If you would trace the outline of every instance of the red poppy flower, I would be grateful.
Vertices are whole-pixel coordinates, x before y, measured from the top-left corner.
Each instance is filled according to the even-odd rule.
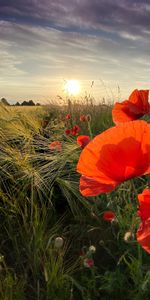
[[[136,234],[136,237],[138,242],[142,247],[143,249],[149,253],[150,253],[150,218],[140,224],[140,226]]]
[[[72,135],[77,136],[79,133],[80,129],[78,125],[74,125],[72,129],[71,130]]]
[[[110,222],[115,219],[115,214],[111,211],[105,211],[103,214],[103,219],[106,221],[110,221]]]
[[[85,135],[81,135],[77,137],[77,144],[81,146],[81,148],[84,148],[90,141],[90,137]]]
[[[65,132],[66,135],[70,135],[71,133],[71,129],[66,129]]]
[[[74,136],[77,136],[79,133],[72,128],[71,130],[71,134]]]
[[[61,151],[62,149],[62,145],[60,141],[54,141],[50,143],[49,146],[50,150],[56,150]]]
[[[113,127],[107,130],[101,134],[97,136],[84,148],[80,156],[77,166],[77,171],[82,174],[80,181],[80,192],[85,196],[94,196],[102,193],[109,192],[116,188],[120,184],[125,181],[134,177],[139,176],[150,173],[150,148],[149,144],[150,138],[150,124],[144,121],[134,121],[132,122],[122,123],[121,125]]]
[[[80,129],[78,125],[74,125],[73,128],[73,130],[77,131],[81,130]]]
[[[121,103],[116,102],[112,111],[112,115],[114,123],[119,123],[126,122],[138,119],[144,115],[150,112],[150,104],[148,103],[149,91],[150,90],[139,90],[135,89],[131,94],[129,98],[129,100],[126,100]]]
[[[143,194],[138,194],[139,206],[138,214],[141,218],[143,222],[145,220],[149,218],[150,218],[150,189],[146,189],[141,193]]]
[[[86,122],[87,120],[87,119],[85,115],[81,115],[80,118],[81,123],[82,122]]]
[[[71,119],[71,114],[67,114],[65,118],[67,120]]]
[[[92,268],[94,265],[94,260],[93,259],[85,258],[83,262],[84,266],[88,268]]]
[[[139,209],[138,214],[141,218],[142,221],[136,234],[137,240],[144,250],[145,249],[149,254],[150,252],[150,191],[149,189],[145,189],[142,194],[140,194],[138,195],[139,205]]]

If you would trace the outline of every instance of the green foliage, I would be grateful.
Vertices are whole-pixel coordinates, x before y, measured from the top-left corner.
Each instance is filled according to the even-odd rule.
[[[76,141],[76,137],[65,135],[64,130],[77,123],[81,129],[80,133],[94,136],[113,125],[111,115],[111,107],[104,105],[95,105],[87,99],[84,103],[72,103],[62,106],[52,105],[45,107],[24,108],[0,106],[0,136],[1,140],[0,149],[0,216],[1,220],[0,225],[1,254],[0,259],[0,300],[22,300],[26,299],[41,300],[75,300],[79,299],[83,300],[110,299],[118,300],[150,299],[150,259],[148,254],[137,245],[135,235],[139,222],[137,215],[137,202],[136,195],[144,189],[149,183],[150,176],[135,179],[131,182],[125,182],[113,192],[88,199],[81,196],[79,192],[79,175],[76,171],[76,166],[81,150]],[[96,246],[96,251],[93,255],[94,267],[86,268],[82,254],[84,248],[87,252],[90,245]],[[115,212],[117,218],[111,223],[104,221],[102,216],[105,210],[111,210]],[[58,139],[62,144],[62,151],[50,150],[49,144]],[[55,237],[62,237],[64,244],[60,249],[55,247]],[[84,114],[90,114],[89,122],[81,122],[79,117]],[[66,113],[71,113],[73,119],[64,122]],[[125,239],[125,234],[130,232],[130,239]]]

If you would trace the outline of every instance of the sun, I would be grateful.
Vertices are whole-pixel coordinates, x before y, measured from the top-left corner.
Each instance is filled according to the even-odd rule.
[[[67,80],[65,83],[64,88],[65,92],[69,94],[69,95],[73,95],[74,96],[78,94],[79,94],[81,88],[80,87],[80,82],[77,80]]]

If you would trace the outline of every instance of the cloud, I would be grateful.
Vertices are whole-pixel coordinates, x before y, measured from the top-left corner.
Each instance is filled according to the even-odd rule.
[[[57,2],[53,0],[42,0],[44,1],[36,0],[25,0],[27,1],[19,0],[15,1],[11,0],[8,2],[1,0],[0,5],[1,9],[0,14],[1,19],[8,18],[21,21],[30,22],[36,23],[40,25],[44,24],[51,25],[68,27],[71,26],[82,29],[81,27],[90,29],[91,28],[113,30],[125,28],[132,32],[137,31],[137,28],[141,28],[148,29],[150,25],[149,13],[150,9],[150,5],[148,1],[137,1],[121,0],[123,1],[115,0],[107,0],[107,2],[104,0],[99,1],[95,0],[84,0],[80,1],[76,0],[57,0]]]
[[[149,16],[150,6],[149,2],[145,0],[143,1],[138,0],[134,1],[126,0],[118,1],[120,0],[103,0],[99,1],[95,0],[81,0],[83,1],[75,0],[59,0],[55,1],[43,0],[44,1],[36,0],[25,0],[9,1],[1,0],[0,3],[1,10],[0,11],[0,19],[6,19],[44,26],[64,28],[69,31],[78,30],[101,30],[107,32],[111,32],[124,31],[132,35],[136,34],[141,35],[144,30],[149,30],[150,26],[150,20]]]
[[[33,96],[42,95],[54,95],[62,92],[63,79],[77,78],[83,81],[84,90],[88,89],[91,79],[98,82],[94,87],[98,96],[98,85],[101,90],[100,78],[109,82],[111,86],[120,84],[124,92],[127,92],[134,84],[145,81],[148,86],[149,70],[149,56],[150,42],[149,38],[150,34],[150,20],[149,16],[150,6],[149,1],[109,0],[105,1],[89,0],[69,0],[58,0],[57,2],[53,0],[28,0],[4,1],[0,0],[0,53],[1,57],[0,68],[1,92],[4,96],[5,92],[11,85],[10,94],[16,95],[28,93]]]

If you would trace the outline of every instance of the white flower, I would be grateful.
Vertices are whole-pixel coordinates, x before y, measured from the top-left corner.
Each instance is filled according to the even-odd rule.
[[[89,252],[94,253],[96,252],[96,247],[93,245],[92,244],[89,248]]]
[[[133,240],[134,238],[134,236],[132,232],[130,231],[129,231],[125,233],[124,237],[124,241],[128,243],[129,242]]]

